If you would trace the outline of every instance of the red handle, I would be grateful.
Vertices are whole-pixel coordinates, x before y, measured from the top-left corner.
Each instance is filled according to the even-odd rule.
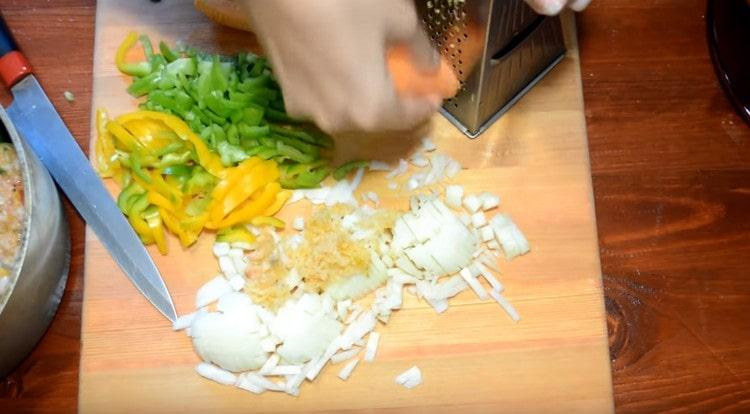
[[[23,55],[19,50],[2,16],[0,16],[0,77],[5,85],[9,88],[13,86],[26,76],[32,73],[31,66]]]
[[[5,54],[0,59],[0,77],[5,85],[6,85],[10,88],[23,78],[32,73],[30,65],[22,53],[16,50]]]

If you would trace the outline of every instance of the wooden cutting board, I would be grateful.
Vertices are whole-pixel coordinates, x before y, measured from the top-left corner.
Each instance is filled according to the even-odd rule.
[[[122,412],[231,412],[272,411],[295,412],[356,410],[399,411],[474,411],[606,413],[613,410],[609,357],[575,27],[572,16],[564,17],[569,52],[565,60],[479,139],[469,141],[440,116],[433,117],[430,133],[441,151],[449,154],[467,167],[456,179],[470,192],[491,191],[502,195],[502,210],[511,214],[529,238],[533,252],[510,263],[501,262],[507,298],[516,306],[523,319],[515,325],[494,302],[479,303],[469,290],[456,298],[443,316],[410,297],[384,328],[375,363],[361,363],[346,383],[336,377],[339,367],[328,367],[314,383],[303,385],[300,398],[272,392],[259,396],[204,380],[193,371],[199,360],[185,334],[172,332],[170,324],[132,287],[91,231],[87,232],[79,405],[83,413]],[[100,0],[97,7],[93,108],[106,107],[112,116],[136,109],[136,102],[124,92],[129,81],[118,73],[113,62],[115,49],[130,29],[151,35],[152,40],[182,40],[209,50],[230,53],[245,48],[258,49],[253,36],[216,26],[192,9],[190,0],[165,0],[161,2]],[[174,298],[178,314],[192,312],[196,289],[217,274],[218,265],[210,253],[211,237],[207,237],[186,252],[172,239],[167,258],[150,249]],[[396,135],[365,140],[349,139],[338,143],[338,157],[345,158],[357,153],[381,160],[403,157],[410,141]],[[406,195],[386,189],[383,173],[366,176],[362,189],[377,190],[386,205],[406,207]],[[424,384],[409,391],[393,383],[396,375],[415,364],[423,370]],[[284,210],[285,217],[293,217],[307,208],[299,203]]]

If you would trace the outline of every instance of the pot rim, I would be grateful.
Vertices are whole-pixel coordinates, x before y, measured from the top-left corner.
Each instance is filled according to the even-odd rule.
[[[32,202],[31,179],[32,181],[30,166],[27,157],[27,152],[15,127],[4,108],[0,106],[0,126],[6,130],[16,153],[23,181],[24,197],[24,218],[23,228],[21,232],[21,244],[12,265],[12,269],[9,276],[10,280],[10,284],[3,296],[0,299],[0,314],[1,314],[13,293],[21,274],[24,261],[26,257],[29,245],[29,230],[32,224],[32,210],[35,204]]]

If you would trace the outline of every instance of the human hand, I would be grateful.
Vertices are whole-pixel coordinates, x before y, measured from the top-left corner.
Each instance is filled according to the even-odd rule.
[[[546,15],[555,15],[561,12],[566,7],[568,7],[575,11],[581,11],[587,7],[591,0],[526,0],[527,3],[538,13]]]
[[[433,114],[443,102],[439,93],[420,95],[400,96],[395,88],[389,72],[386,57],[389,47],[399,44],[407,46],[415,63],[426,71],[437,71],[440,60],[438,53],[431,45],[420,23],[412,0],[321,0],[301,2],[297,0],[241,0],[250,15],[251,24],[268,56],[284,94],[286,109],[290,116],[311,120],[326,132],[375,131],[407,130],[417,125]]]

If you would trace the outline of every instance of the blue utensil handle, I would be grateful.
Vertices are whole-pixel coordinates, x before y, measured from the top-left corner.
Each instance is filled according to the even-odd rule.
[[[10,88],[26,76],[32,73],[31,66],[25,57],[20,51],[2,15],[0,15],[0,77],[5,85]]]

